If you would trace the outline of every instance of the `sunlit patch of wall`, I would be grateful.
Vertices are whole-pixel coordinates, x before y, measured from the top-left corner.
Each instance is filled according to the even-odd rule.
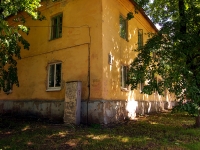
[[[127,103],[127,105],[126,109],[128,113],[128,117],[131,119],[135,119],[137,114],[136,114],[138,107],[138,101],[135,100],[135,96],[134,91],[133,92],[129,92]]]
[[[134,6],[127,0],[120,0],[116,1],[112,0],[109,1],[103,0],[103,6],[102,27],[103,33],[102,37],[103,47],[103,66],[104,70],[103,79],[104,83],[103,84],[104,89],[103,92],[103,99],[120,100],[128,100],[128,96],[130,92],[134,93],[135,97],[135,100],[152,100],[156,98],[153,96],[149,96],[141,94],[139,90],[133,91],[125,91],[121,90],[121,85],[120,80],[121,74],[120,65],[129,65],[138,54],[134,51],[138,46],[138,29],[143,29],[144,33],[155,32],[155,31],[151,26],[147,20],[143,17],[141,13],[135,15],[135,16],[132,20],[128,21],[128,39],[126,40],[120,37],[119,30],[119,16],[122,15],[125,17],[129,11],[134,11]],[[108,64],[108,54],[112,54],[113,58],[112,64]],[[144,41],[148,40],[148,35],[144,34]]]

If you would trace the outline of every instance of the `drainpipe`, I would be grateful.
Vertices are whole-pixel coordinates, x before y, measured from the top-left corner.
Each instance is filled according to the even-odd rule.
[[[90,97],[90,54],[91,40],[90,27],[88,26],[89,31],[89,35],[90,41],[88,45],[88,92],[87,105],[87,126],[88,124],[88,108]]]

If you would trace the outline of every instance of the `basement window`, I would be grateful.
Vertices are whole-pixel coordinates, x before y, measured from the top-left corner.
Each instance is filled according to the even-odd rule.
[[[60,63],[51,63],[53,64],[49,64],[48,67],[48,80],[47,87],[47,91],[60,90],[61,90],[61,70],[62,64]]]
[[[62,37],[62,22],[63,16],[64,15],[60,14],[56,16],[51,19],[51,26],[52,24],[51,31],[51,39],[54,39]]]

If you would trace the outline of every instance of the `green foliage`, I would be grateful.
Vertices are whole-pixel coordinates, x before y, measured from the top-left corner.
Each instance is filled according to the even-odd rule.
[[[132,20],[130,19],[134,18],[133,12],[129,12],[127,15],[127,20]]]
[[[21,13],[21,12],[25,12],[35,20],[43,20],[44,18],[38,10],[38,9],[41,5],[40,4],[41,0],[2,0],[4,1],[0,1],[0,13],[1,11],[0,18],[0,88],[2,87],[4,92],[9,93],[10,89],[11,91],[14,84],[18,86],[19,86],[19,83],[17,73],[17,62],[16,60],[21,58],[20,55],[21,46],[23,46],[23,48],[28,50],[30,45],[29,45],[28,41],[25,40],[21,34],[22,33],[28,34],[29,32],[29,28],[25,26],[25,19]],[[7,20],[11,17],[14,17],[13,21],[17,22],[19,26],[10,26]]]
[[[144,85],[143,93],[151,94],[155,91],[162,95],[164,94],[167,89],[170,92],[175,94],[176,98],[179,102],[179,108],[192,114],[199,115],[200,99],[200,12],[199,1],[181,0],[166,1],[162,0],[154,0],[153,3],[149,3],[145,8],[147,13],[152,19],[155,23],[159,23],[161,27],[160,31],[152,36],[142,48],[135,50],[138,54],[137,58],[132,62],[129,73],[129,79],[128,83],[132,85],[132,89],[135,89],[140,82],[148,81],[148,85]],[[162,78],[158,82],[157,77]]]

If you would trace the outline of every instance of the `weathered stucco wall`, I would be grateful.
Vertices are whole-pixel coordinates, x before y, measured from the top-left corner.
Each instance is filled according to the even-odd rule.
[[[87,99],[89,95],[88,87],[89,77],[90,74],[91,87],[90,85],[91,91],[95,91],[90,94],[91,98],[96,99],[102,97],[102,87],[100,83],[97,87],[96,84],[97,79],[102,80],[102,45],[101,36],[102,32],[101,13],[101,1],[93,0],[90,1],[86,0],[64,0],[57,2],[43,2],[40,9],[42,13],[46,18],[46,20],[40,21],[34,21],[29,17],[27,15],[26,25],[30,27],[30,33],[28,36],[24,35],[26,39],[30,42],[30,51],[22,50],[21,53],[22,59],[18,61],[18,73],[20,85],[19,87],[14,87],[11,94],[7,95],[1,91],[0,95],[0,99],[21,100],[30,100],[34,99],[51,100],[64,100],[65,82],[70,81],[82,81],[82,99]],[[61,91],[46,91],[48,73],[47,64],[58,61],[62,62],[62,87]],[[61,38],[50,40],[51,30],[51,17],[63,12],[62,34]],[[15,26],[14,22],[10,21],[11,24]],[[90,59],[88,60],[90,54]]]
[[[0,95],[0,99],[1,113],[18,114],[27,116],[30,114],[40,117],[55,118],[63,119],[64,110],[63,109],[63,104],[65,96],[65,82],[72,81],[82,81],[82,91],[81,100],[91,99],[102,99],[102,77],[103,73],[102,62],[103,64],[102,51],[102,2],[98,0],[63,0],[56,2],[44,1],[40,10],[47,20],[39,21],[33,21],[30,17],[25,14],[23,14],[26,18],[26,25],[30,27],[30,32],[28,36],[23,35],[30,43],[30,51],[21,50],[21,55],[22,59],[18,61],[18,75],[20,84],[19,88],[14,86],[12,92],[8,95],[1,90]],[[58,61],[62,63],[62,86],[60,91],[47,91],[48,70],[47,69],[49,63],[58,62]],[[62,32],[62,37],[54,40],[50,40],[51,34],[51,18],[59,13],[63,13]],[[12,16],[9,23],[15,27],[16,23],[12,21]],[[59,102],[59,107],[55,106],[53,104]],[[89,87],[91,92],[89,94]]]
[[[91,124],[95,123],[104,124],[116,123],[121,122],[127,119],[135,119],[136,115],[143,115],[148,114],[154,112],[158,112],[171,108],[175,105],[175,102],[159,101],[141,101],[143,100],[138,101],[134,101],[114,100],[95,100],[87,102],[88,101],[82,101],[81,118],[82,118],[81,123]]]
[[[26,25],[31,28],[29,36],[24,35],[31,45],[29,51],[21,50],[22,59],[18,61],[18,72],[20,87],[13,87],[12,93],[8,95],[0,91],[0,113],[13,113],[34,114],[42,117],[57,118],[62,120],[64,113],[64,102],[66,86],[64,82],[73,81],[82,81],[82,90],[81,122],[86,123],[102,123],[106,124],[119,121],[127,118],[134,118],[136,113],[143,114],[161,110],[172,107],[170,95],[166,98],[155,93],[150,96],[141,94],[139,90],[129,91],[122,90],[120,80],[121,76],[120,69],[121,65],[129,65],[137,55],[133,50],[137,48],[138,34],[138,29],[143,29],[143,33],[156,32],[142,14],[136,14],[134,18],[128,22],[128,41],[121,38],[119,34],[119,18],[120,14],[124,16],[130,11],[134,11],[134,7],[129,0],[63,0],[53,3],[48,1],[42,3],[43,5],[40,9],[47,19],[43,21],[34,21],[26,15]],[[60,91],[46,91],[47,87],[48,72],[47,67],[49,63],[58,62],[62,62],[62,87]],[[51,30],[51,17],[63,12],[62,34],[61,38],[50,40]],[[108,64],[108,54],[112,54],[113,58],[112,65]],[[144,34],[144,42],[148,37]],[[16,25],[16,24],[10,20],[11,25]]]
[[[40,118],[49,120],[55,122],[63,122],[64,108],[63,101],[59,100],[49,101],[51,100],[1,100],[0,103],[0,114],[6,115],[10,115],[14,116],[30,118]]]
[[[77,121],[80,119],[76,120],[76,117],[80,117],[81,123],[88,124],[98,123],[102,124],[106,124],[122,122],[126,119],[133,119],[138,115],[143,115],[148,113],[161,111],[165,109],[172,108],[175,104],[174,102],[170,102],[162,101],[158,102],[154,101],[127,101],[129,102],[123,100],[119,101],[115,100],[104,100],[82,101],[81,104],[81,116],[76,116],[75,111],[75,104],[71,109],[71,106],[68,107],[68,103],[58,100],[15,100],[17,101],[9,100],[4,100],[6,101],[0,100],[0,114],[3,114],[21,117],[35,118],[39,118],[49,120],[53,122],[63,122],[77,124]],[[69,116],[63,114],[66,113],[70,111]]]

